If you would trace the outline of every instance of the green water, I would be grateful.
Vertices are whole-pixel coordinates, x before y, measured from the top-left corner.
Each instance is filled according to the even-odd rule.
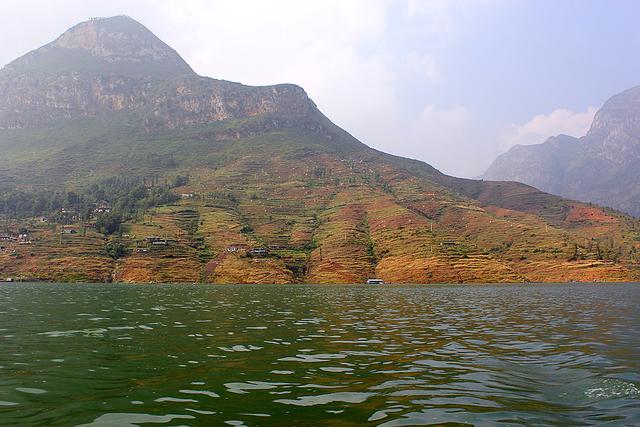
[[[476,425],[640,425],[640,285],[468,286],[274,286],[92,285],[2,284],[0,290],[0,425],[81,425],[104,426],[155,425],[423,425],[453,423]]]

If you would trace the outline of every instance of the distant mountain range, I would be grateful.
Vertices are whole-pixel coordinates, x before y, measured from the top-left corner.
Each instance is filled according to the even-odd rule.
[[[81,22],[51,43],[21,57],[0,71],[0,278],[83,281],[257,283],[330,283],[361,282],[374,277],[400,283],[602,280],[640,280],[640,221],[618,212],[567,200],[519,183],[475,181],[447,176],[425,163],[381,153],[361,143],[324,116],[302,88],[290,84],[256,87],[198,76],[178,54],[132,18],[122,16]],[[592,132],[613,126],[611,118],[601,114]]]
[[[533,186],[541,190],[569,198],[607,206],[640,216],[640,117],[640,86],[625,91],[609,99],[597,113],[586,136],[579,138],[562,135],[554,137],[539,145],[516,146],[496,159],[483,176],[486,180],[501,180],[522,182]]]

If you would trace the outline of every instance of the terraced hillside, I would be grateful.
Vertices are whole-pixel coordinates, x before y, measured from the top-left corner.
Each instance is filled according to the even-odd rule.
[[[154,57],[135,57],[135,45],[119,50],[110,43],[108,78],[127,80],[127,84],[104,85],[100,58],[92,55],[105,49],[81,51],[87,44],[58,43],[35,55],[41,62],[22,60],[0,74],[0,139],[0,210],[3,214],[0,235],[22,236],[0,243],[0,277],[63,281],[258,283],[358,283],[375,276],[394,283],[561,281],[615,281],[640,279],[640,221],[617,212],[556,197],[522,184],[475,181],[447,177],[425,163],[392,156],[369,148],[329,121],[300,88],[290,85],[256,88],[199,77],[169,52],[157,53],[163,47],[148,35],[142,39],[154,46]],[[127,32],[147,31],[121,17],[81,24],[62,40],[75,40],[87,31],[102,35],[90,40],[139,40]],[[102,183],[117,178],[138,182],[124,200]],[[90,55],[90,65],[73,72],[75,62],[61,68],[51,67],[67,54],[70,49],[76,62]],[[36,78],[39,87],[23,91],[5,86],[17,80],[28,86]],[[69,73],[90,85],[64,89]],[[119,75],[117,63],[132,55],[139,60],[133,74],[128,60]],[[114,231],[103,225],[105,217],[117,214],[119,227]],[[59,204],[46,193],[66,195]],[[85,210],[91,197],[95,197],[96,209]],[[53,51],[57,62],[41,60]],[[98,212],[102,202],[113,213]],[[177,196],[167,203],[167,191]],[[36,193],[43,203],[32,203]],[[155,71],[159,59],[163,72]]]

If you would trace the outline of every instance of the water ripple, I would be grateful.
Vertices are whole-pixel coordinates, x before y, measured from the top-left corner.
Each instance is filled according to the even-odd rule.
[[[510,425],[640,425],[640,285],[476,286],[283,286],[163,286],[9,284],[0,286],[0,317],[2,346],[0,352],[0,425],[51,425],[130,426],[143,424],[236,425],[364,425],[400,426],[456,423],[483,426]]]

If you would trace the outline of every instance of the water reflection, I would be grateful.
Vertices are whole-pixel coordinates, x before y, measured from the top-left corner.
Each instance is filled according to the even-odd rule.
[[[271,425],[294,424],[359,425],[363,424],[391,426],[460,423],[479,425],[640,425],[640,286],[630,285],[376,287],[360,286],[211,286],[25,285],[13,284],[0,287],[0,422],[4,425],[136,425],[148,423],[178,425]]]

